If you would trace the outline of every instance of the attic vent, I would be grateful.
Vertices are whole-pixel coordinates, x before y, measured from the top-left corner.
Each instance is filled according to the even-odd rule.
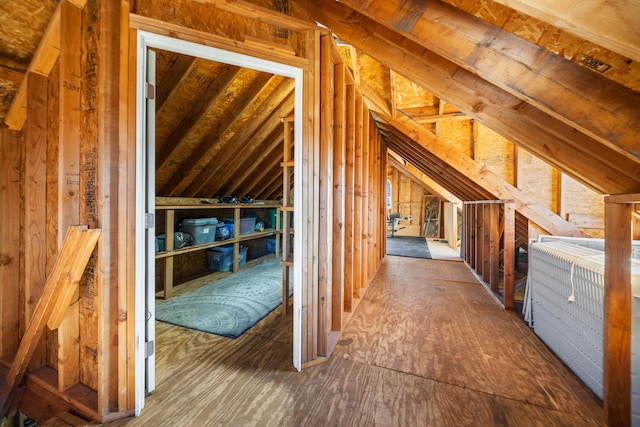
[[[607,70],[611,68],[611,65],[605,63],[597,59],[584,54],[581,54],[578,60],[579,63],[589,68],[602,73],[606,72]]]
[[[273,10],[280,12],[286,15],[289,15],[289,0],[273,0],[272,5]],[[288,39],[288,30],[284,28],[277,28],[275,32],[274,31],[274,36],[280,38],[284,39]]]

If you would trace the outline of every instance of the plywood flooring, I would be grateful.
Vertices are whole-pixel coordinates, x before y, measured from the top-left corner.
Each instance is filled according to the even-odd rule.
[[[291,322],[282,319],[278,309],[242,337],[232,340],[159,323],[157,331],[157,390],[149,397],[140,417],[108,424],[114,426],[462,426],[516,425],[521,426],[577,426],[602,425],[602,407],[518,318],[501,309],[463,263],[388,256],[346,328],[333,354],[326,363],[296,373],[291,366]]]

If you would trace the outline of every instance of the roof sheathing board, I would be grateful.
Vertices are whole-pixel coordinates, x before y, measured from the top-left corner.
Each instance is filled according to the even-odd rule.
[[[573,62],[583,65],[595,72],[601,73],[608,78],[636,91],[640,91],[640,63],[568,33],[549,24],[489,0],[443,0],[444,2],[514,34],[553,52]],[[585,65],[590,59],[604,63],[605,65],[595,68]]]

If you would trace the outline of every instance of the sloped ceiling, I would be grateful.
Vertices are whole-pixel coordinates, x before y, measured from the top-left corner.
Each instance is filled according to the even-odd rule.
[[[278,1],[257,0],[253,3],[326,25],[346,47],[341,48],[372,111],[378,114],[381,133],[390,146],[400,141],[412,143],[410,137],[379,117],[405,116],[436,132],[440,121],[475,119],[601,194],[640,192],[640,39],[637,21],[639,2],[620,3],[615,11],[602,0],[572,1],[457,0],[421,2],[394,0],[304,0]],[[280,161],[282,137],[281,118],[292,112],[292,83],[276,76],[158,51],[157,88],[157,195],[209,197],[229,194],[278,199],[281,185]],[[3,0],[0,4],[0,116],[4,119],[58,3],[54,0]],[[477,177],[441,182],[444,188],[464,199],[491,196],[475,190]],[[131,2],[132,8],[147,7],[161,15],[170,2]],[[435,178],[437,170],[422,165],[421,172]],[[175,2],[177,13],[190,3],[186,1]],[[228,21],[220,27],[223,33],[233,30]],[[598,10],[597,19],[587,10]]]

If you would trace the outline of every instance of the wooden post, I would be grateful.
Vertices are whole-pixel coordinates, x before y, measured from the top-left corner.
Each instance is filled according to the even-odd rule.
[[[640,203],[640,193],[626,196],[605,196],[605,262],[604,285],[604,396],[604,421],[606,425],[626,427],[631,425],[631,281],[631,241],[632,235],[631,226],[633,203]]]
[[[0,330],[0,357],[5,358],[16,353],[19,343],[19,328],[14,327],[20,323],[19,296],[20,286],[20,235],[21,231],[20,220],[22,216],[21,207],[21,173],[25,144],[18,132],[0,128],[0,188],[0,204],[4,213],[0,217],[0,252],[1,256],[0,271],[0,313],[1,323],[4,327]],[[14,284],[9,287],[5,284]]]
[[[334,129],[333,190],[333,242],[335,248],[332,252],[333,259],[332,272],[332,330],[341,331],[343,326],[344,298],[344,285],[345,253],[346,242],[345,235],[345,164],[346,148],[345,144],[346,132],[346,64],[341,63],[334,65],[335,80],[334,84],[335,88]]]
[[[332,40],[330,35],[322,35],[321,40],[320,110],[321,112],[319,158],[319,206],[318,225],[319,229],[318,252],[318,355],[326,356],[328,349],[328,338],[331,328],[331,308],[332,298],[331,293],[333,239],[332,225],[333,221],[333,169],[334,143],[333,139],[334,89],[334,69],[331,57]]]
[[[363,100],[359,94],[356,94],[355,121],[355,154],[354,177],[354,253],[354,258],[353,262],[354,268],[354,279],[353,298],[360,298],[360,291],[363,281],[363,272],[361,260],[362,258],[362,247],[363,243],[362,234],[362,202],[363,162],[363,141],[362,122]]]
[[[345,230],[344,265],[344,306],[345,312],[351,312],[353,308],[354,284],[354,229],[355,225],[354,212],[354,206],[355,198],[354,189],[355,167],[355,113],[356,97],[354,84],[352,83],[346,85],[346,131],[345,152],[346,156],[345,167],[345,222],[344,226]]]
[[[46,279],[46,262],[43,249],[46,245],[46,220],[44,206],[46,202],[47,118],[47,92],[48,82],[46,77],[35,73],[29,73],[27,77],[28,81],[27,107],[28,111],[25,133],[26,137],[25,144],[24,201],[24,272],[25,276],[24,291],[24,309],[20,328],[22,332],[33,315],[36,305],[42,294]],[[44,341],[34,352],[32,360],[32,368],[43,366],[45,360]]]
[[[515,203],[511,200],[504,200],[504,230],[503,239],[504,243],[503,262],[504,269],[503,272],[503,283],[504,289],[503,302],[505,310],[513,310],[514,306],[515,283],[514,282],[515,256]]]
[[[499,287],[500,241],[499,219],[501,206],[504,210],[504,204],[492,203],[490,206],[489,231],[489,254],[490,258],[489,263],[489,280],[488,280],[490,288],[493,292],[499,292]]]

